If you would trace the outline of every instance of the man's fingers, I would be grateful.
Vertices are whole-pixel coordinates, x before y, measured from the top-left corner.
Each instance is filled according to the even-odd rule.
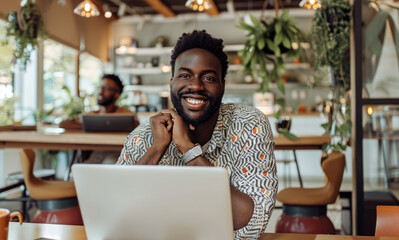
[[[166,127],[168,131],[172,131],[171,130],[173,126],[173,120],[172,119],[168,119],[166,123]]]
[[[173,109],[163,109],[165,110],[161,110],[162,115],[163,114],[167,114],[171,115],[172,119],[179,119],[181,118],[179,114]]]

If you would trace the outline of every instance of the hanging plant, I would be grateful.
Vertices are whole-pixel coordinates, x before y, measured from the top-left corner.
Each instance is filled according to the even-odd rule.
[[[284,60],[291,58],[298,58],[302,53],[301,42],[307,41],[307,35],[296,26],[296,22],[289,16],[288,10],[284,10],[280,17],[279,14],[279,7],[283,4],[278,0],[274,0],[275,17],[269,21],[263,18],[263,14],[270,0],[265,0],[263,7],[261,16],[259,20],[250,14],[251,24],[241,21],[238,27],[246,31],[249,38],[246,42],[244,49],[237,53],[243,59],[242,63],[245,74],[251,74],[255,80],[260,76],[262,80],[260,87],[258,91],[263,92],[270,92],[270,83],[274,81],[282,97],[278,97],[275,102],[281,107],[274,116],[278,122],[286,105],[285,94],[285,84],[281,76],[285,69],[284,64]],[[298,137],[288,131],[290,129],[284,129],[280,132],[286,137],[292,139],[298,139]],[[268,64],[272,66],[270,69],[265,66]]]
[[[282,5],[278,0],[274,0],[275,16],[270,22],[263,18],[263,13],[269,1],[266,0],[264,4],[261,17],[259,20],[251,14],[250,17],[252,24],[248,24],[242,21],[238,27],[246,31],[249,38],[246,42],[244,49],[237,53],[243,58],[242,64],[244,67],[245,74],[252,74],[255,80],[260,76],[262,80],[259,92],[270,92],[270,84],[273,80],[282,96],[275,101],[279,104],[283,110],[285,106],[285,86],[281,74],[284,70],[284,59],[291,58],[297,58],[302,50],[301,43],[307,40],[306,34],[297,27],[295,21],[289,17],[289,13],[286,9],[279,17],[279,4]],[[274,115],[278,119],[281,114],[281,109]],[[268,69],[265,64],[271,64],[272,68]]]
[[[15,43],[14,56],[16,60],[20,60],[24,68],[26,68],[26,66],[30,61],[30,56],[32,51],[37,47],[39,38],[44,38],[48,35],[45,29],[43,20],[39,6],[36,4],[34,0],[21,0],[21,9],[17,12],[8,12],[7,17],[9,23],[6,29],[6,34],[7,38],[13,38]],[[6,44],[9,42],[6,40]]]
[[[313,21],[311,37],[311,43],[314,50],[315,69],[316,73],[321,70],[322,65],[329,67],[332,73],[332,82],[333,98],[329,107],[329,122],[322,125],[328,135],[332,136],[331,144],[324,147],[324,152],[335,151],[340,151],[345,150],[350,138],[351,134],[350,94],[349,49],[350,44],[351,14],[352,8],[348,1],[342,0],[323,0],[321,3],[321,8],[317,9]]]

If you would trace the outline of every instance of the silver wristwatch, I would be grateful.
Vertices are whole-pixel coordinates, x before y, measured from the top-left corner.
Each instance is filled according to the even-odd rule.
[[[197,142],[194,147],[189,150],[185,153],[183,154],[182,159],[185,164],[186,164],[195,158],[203,154],[201,146]]]

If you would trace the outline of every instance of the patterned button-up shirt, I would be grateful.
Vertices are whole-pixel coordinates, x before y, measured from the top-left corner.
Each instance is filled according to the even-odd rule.
[[[274,141],[270,124],[266,116],[261,112],[253,107],[229,103],[221,105],[217,121],[208,147],[203,156],[215,166],[220,166],[226,168],[230,175],[230,180],[231,186],[246,194],[252,198],[254,202],[254,209],[252,217],[246,226],[235,231],[235,239],[257,239],[265,229],[275,204],[278,182],[276,171],[276,165],[274,153]],[[136,128],[127,138],[117,163],[121,165],[131,165],[136,163],[147,151],[151,146],[153,142],[153,137],[149,123],[145,123]],[[181,158],[183,156],[178,150],[173,140],[159,162],[160,165],[185,165]]]

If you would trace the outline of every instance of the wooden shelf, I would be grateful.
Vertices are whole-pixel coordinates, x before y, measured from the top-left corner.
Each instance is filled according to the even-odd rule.
[[[309,63],[285,63],[285,69],[288,70],[308,70],[311,68]],[[244,70],[244,66],[242,65],[232,64],[228,66],[228,71],[242,71]],[[266,66],[268,70],[271,70],[273,66],[272,64],[267,64]]]
[[[119,73],[124,74],[144,75],[153,75],[166,73],[170,73],[170,71],[165,72],[159,67],[153,67],[151,68],[120,68],[116,71]]]

